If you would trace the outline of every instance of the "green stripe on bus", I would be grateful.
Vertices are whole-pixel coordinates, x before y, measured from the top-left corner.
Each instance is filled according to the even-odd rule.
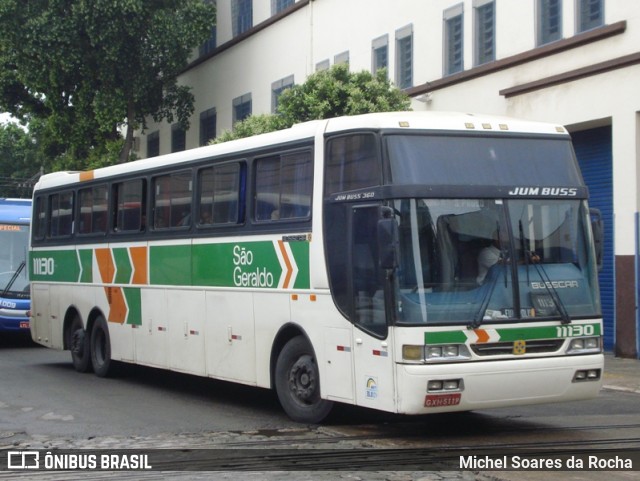
[[[127,284],[130,282],[132,273],[133,271],[129,257],[129,253],[127,248],[113,248],[112,251],[116,270],[116,274],[114,282],[118,284]]]
[[[548,339],[572,337],[589,336],[597,336],[601,335],[600,323],[594,323],[592,324],[570,324],[558,326],[546,326],[519,328],[499,329],[496,330],[500,337],[499,342],[510,342],[520,340]]]
[[[75,250],[37,251],[30,252],[29,274],[32,281],[78,282],[80,271],[78,257]]]
[[[292,253],[295,259],[296,264],[298,268],[298,274],[293,288],[298,289],[310,289],[309,250],[309,242],[291,242],[289,245]]]
[[[188,286],[192,285],[191,278],[191,245],[179,245],[177,246],[152,246],[149,250],[149,279],[151,285],[163,285]]]
[[[128,311],[126,320],[126,324],[137,325],[142,325],[141,302],[141,288],[123,288],[124,294],[127,303]]]
[[[467,340],[467,335],[462,331],[458,330],[456,331],[445,331],[429,332],[425,332],[425,344],[435,344],[458,343],[465,343]]]
[[[80,278],[77,280],[82,283],[92,283],[93,279],[93,249],[78,249],[78,256],[80,260],[81,269]]]

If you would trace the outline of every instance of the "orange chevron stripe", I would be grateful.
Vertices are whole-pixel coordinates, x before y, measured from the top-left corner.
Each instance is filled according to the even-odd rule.
[[[102,248],[98,249],[95,249],[95,254],[99,269],[102,283],[108,284],[113,282],[115,270],[111,252],[109,248]]]
[[[122,324],[125,322],[128,312],[122,288],[118,287],[108,287],[108,297],[110,309],[108,317],[108,321]]]
[[[141,247],[133,247],[129,248],[130,255],[133,265],[133,275],[131,283],[134,284],[148,284],[148,278],[147,255],[147,249],[146,245]]]
[[[288,256],[282,240],[278,240],[278,244],[287,268],[287,272],[283,286],[283,288],[288,288],[293,274],[293,268],[290,260]]]
[[[478,337],[477,343],[483,343],[488,342],[489,338],[489,334],[486,330],[480,329],[475,329],[474,332]]]

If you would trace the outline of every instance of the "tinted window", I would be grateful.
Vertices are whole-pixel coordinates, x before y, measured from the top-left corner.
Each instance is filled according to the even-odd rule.
[[[387,137],[388,154],[394,184],[406,184],[492,186],[496,185],[511,186],[523,185],[540,186],[581,186],[582,182],[569,140],[485,137],[459,136],[393,135]]]
[[[325,184],[325,195],[339,192],[380,185],[381,181],[381,170],[377,155],[376,140],[374,134],[356,134],[332,139],[328,141]]]
[[[255,187],[255,219],[260,221],[271,220],[309,218],[310,213],[312,184],[312,165],[310,152],[295,152],[256,160],[255,172],[256,176]]]
[[[78,234],[104,234],[107,230],[108,190],[106,185],[102,185],[78,190],[78,196],[79,214],[78,219],[79,223],[78,230]]]
[[[221,224],[234,224],[242,222],[241,209],[241,184],[244,180],[241,174],[244,166],[239,163],[229,163],[206,168],[201,170],[198,175],[199,195],[199,213],[198,224],[202,227]]]
[[[143,230],[146,223],[144,201],[145,196],[144,193],[145,181],[141,179],[114,184],[113,188],[114,206],[114,230],[118,232],[134,232]]]
[[[153,178],[153,203],[154,207],[153,214],[153,229],[177,228],[189,226],[191,221],[192,181],[192,176],[191,171],[182,171]]]
[[[67,192],[65,193],[50,195],[49,230],[49,237],[59,237],[70,236],[73,232],[73,192]]]

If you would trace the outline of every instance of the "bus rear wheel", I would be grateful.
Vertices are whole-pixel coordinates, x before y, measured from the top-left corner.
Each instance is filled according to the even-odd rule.
[[[333,402],[321,399],[320,394],[320,385],[319,372],[315,356],[312,348],[303,336],[297,336],[288,341],[278,356],[275,373],[275,382],[276,390],[280,403],[287,414],[294,421],[313,424],[321,422],[329,413],[333,406]]]
[[[111,358],[111,350],[109,333],[107,323],[103,316],[99,316],[96,320],[91,331],[90,343],[91,347],[91,361],[95,374],[100,377],[107,377],[112,373],[113,365]]]
[[[90,340],[89,336],[84,329],[82,321],[78,315],[76,315],[71,322],[71,324],[67,333],[67,346],[71,352],[72,362],[74,367],[77,372],[85,373],[91,370]]]

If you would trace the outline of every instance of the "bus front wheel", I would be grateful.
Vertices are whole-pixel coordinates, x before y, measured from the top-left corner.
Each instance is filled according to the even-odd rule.
[[[96,320],[92,329],[90,341],[91,347],[91,361],[95,374],[100,377],[107,377],[111,372],[112,368],[110,340],[107,322],[101,315]]]
[[[276,391],[281,405],[289,417],[295,421],[306,423],[319,423],[328,415],[333,405],[331,401],[320,399],[320,386],[319,371],[313,350],[306,339],[302,336],[297,336],[288,341],[278,356],[275,373],[275,381]]]
[[[90,341],[89,336],[84,329],[82,321],[78,315],[75,315],[68,330],[67,346],[71,353],[73,366],[77,372],[83,373],[88,372],[91,368]]]

